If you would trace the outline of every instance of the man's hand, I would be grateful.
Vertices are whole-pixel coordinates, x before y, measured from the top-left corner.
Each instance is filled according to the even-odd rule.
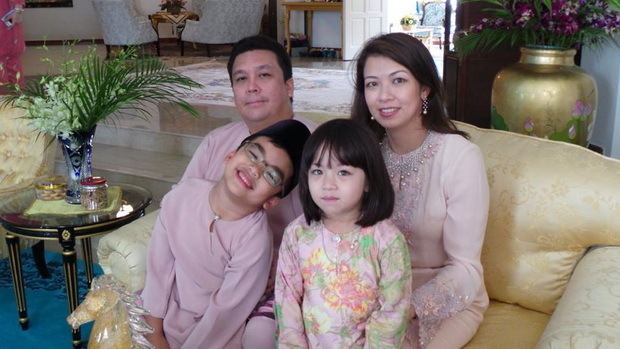
[[[163,330],[163,319],[154,317],[147,314],[144,318],[147,323],[153,328],[153,333],[145,335],[146,339],[153,345],[154,345],[156,349],[169,349],[169,345],[165,337]]]

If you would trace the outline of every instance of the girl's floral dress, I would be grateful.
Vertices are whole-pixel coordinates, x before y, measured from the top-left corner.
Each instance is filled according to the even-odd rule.
[[[345,234],[333,234],[320,223],[307,224],[302,216],[291,223],[285,231],[279,254],[275,293],[279,348],[400,348],[411,316],[410,300],[412,291],[410,257],[406,241],[398,229],[388,220]]]

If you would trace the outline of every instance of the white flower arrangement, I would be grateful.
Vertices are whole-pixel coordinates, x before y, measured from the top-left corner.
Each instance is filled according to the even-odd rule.
[[[188,90],[201,85],[167,67],[156,58],[136,58],[135,48],[121,51],[114,59],[105,61],[100,59],[93,48],[78,61],[70,60],[63,64],[60,75],[45,75],[38,81],[32,81],[23,89],[15,85],[15,93],[4,98],[0,104],[9,104],[26,111],[24,116],[37,131],[65,138],[72,133],[90,131],[98,122],[105,121],[114,112],[119,111],[145,118],[150,115],[144,106],[145,102],[159,103],[164,102],[172,102],[193,115],[197,115],[197,111],[190,105],[179,97],[179,91]]]

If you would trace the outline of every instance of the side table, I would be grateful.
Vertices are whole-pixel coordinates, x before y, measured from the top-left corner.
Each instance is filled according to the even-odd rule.
[[[160,44],[160,36],[158,28],[160,23],[171,23],[176,30],[177,37],[177,41],[180,42],[181,38],[181,34],[185,27],[185,22],[188,20],[197,20],[200,18],[197,14],[190,11],[181,11],[180,13],[175,15],[168,12],[157,12],[153,14],[148,16],[155,31],[157,35],[158,45]],[[160,57],[159,45],[157,53]]]
[[[150,204],[152,197],[150,192],[140,187],[127,184],[118,184],[122,191],[120,206],[110,211],[95,211],[87,213],[70,215],[56,214],[43,214],[25,215],[26,210],[35,202],[36,198],[34,189],[26,189],[8,197],[4,198],[0,201],[0,222],[7,231],[6,240],[9,252],[9,259],[19,320],[22,329],[27,331],[29,322],[22,274],[19,241],[20,237],[42,240],[56,240],[62,247],[63,264],[69,309],[69,315],[78,305],[77,273],[75,244],[77,239],[81,239],[89,287],[93,277],[91,238],[127,224],[144,215],[145,208]],[[80,329],[72,330],[73,348],[81,348],[81,336]]]

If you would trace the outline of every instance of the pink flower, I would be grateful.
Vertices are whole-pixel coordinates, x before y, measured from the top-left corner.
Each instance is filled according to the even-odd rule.
[[[592,112],[593,111],[592,106],[588,104],[581,100],[577,100],[574,105],[572,109],[572,116],[575,118],[583,118],[589,116]]]
[[[532,117],[528,117],[525,121],[523,126],[525,131],[529,133],[532,133],[534,129],[534,121],[530,118]]]

